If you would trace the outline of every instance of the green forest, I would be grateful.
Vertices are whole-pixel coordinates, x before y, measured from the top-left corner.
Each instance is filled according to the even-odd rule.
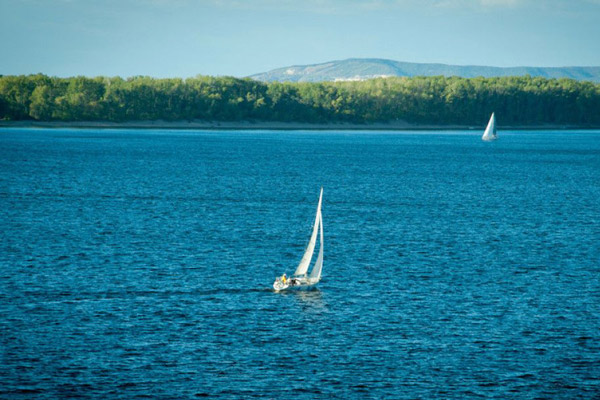
[[[364,81],[309,83],[266,83],[248,79],[200,76],[186,79],[159,79],[148,77],[133,77],[125,79],[117,77],[83,77],[59,78],[39,74],[24,76],[0,76],[0,120],[67,121],[105,121],[116,122],[158,120],[173,121],[269,121],[317,123],[344,122],[360,123],[404,121],[411,123],[447,125],[480,125],[486,123],[491,112],[495,111],[500,125],[515,126],[554,124],[586,127],[600,125],[600,84],[566,79],[548,79],[533,77],[474,78],[444,77],[383,78]]]

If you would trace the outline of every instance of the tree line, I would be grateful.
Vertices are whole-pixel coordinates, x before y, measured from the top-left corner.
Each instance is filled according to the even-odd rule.
[[[350,122],[357,123],[405,121],[413,123],[436,124],[480,125],[486,122],[491,112],[495,111],[500,125],[527,125],[560,124],[582,126],[600,126],[600,84],[568,79],[548,79],[526,76],[490,78],[430,77],[402,77],[374,79],[365,81],[306,83],[265,83],[249,79],[201,76],[185,79],[159,79],[141,76],[124,79],[119,77],[83,77],[59,78],[38,74],[25,76],[0,76],[0,120],[74,121],[106,121],[117,122],[151,120],[182,121],[202,120],[211,121],[270,121],[319,123],[336,122]]]

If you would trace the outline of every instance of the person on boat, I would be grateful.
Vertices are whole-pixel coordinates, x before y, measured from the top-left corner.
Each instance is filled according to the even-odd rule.
[[[287,278],[285,272],[282,276],[282,282],[285,284],[287,280]]]

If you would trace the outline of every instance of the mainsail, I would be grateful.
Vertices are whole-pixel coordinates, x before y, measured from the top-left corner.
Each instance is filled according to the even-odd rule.
[[[321,224],[321,208],[323,189],[321,188],[313,230],[311,237],[304,254],[293,276],[302,276],[306,274],[310,264],[313,255],[317,237],[319,227]],[[322,240],[322,227],[321,229],[321,242]],[[320,255],[322,252],[322,244],[321,246]],[[320,277],[320,271],[319,274]]]
[[[322,268],[323,264],[323,247],[324,243],[323,234],[323,228],[322,215],[319,209],[319,215],[320,237],[320,247],[318,256],[314,266],[310,274],[309,279],[310,283],[313,284],[319,282],[321,275]]]
[[[482,140],[487,141],[495,140],[497,137],[496,130],[495,115],[493,112],[492,114],[485,131],[482,137]]]

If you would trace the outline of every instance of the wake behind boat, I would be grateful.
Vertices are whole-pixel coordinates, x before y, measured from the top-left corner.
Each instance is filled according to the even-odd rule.
[[[484,141],[492,141],[497,139],[497,137],[495,115],[493,112],[490,118],[490,119],[482,137],[483,142]]]
[[[320,281],[323,263],[323,226],[321,210],[323,189],[321,188],[314,225],[311,237],[304,254],[293,276],[288,278],[285,272],[281,277],[277,277],[273,285],[275,292],[292,288],[295,289],[308,288],[314,286]],[[310,273],[308,271],[315,248],[318,234],[320,238],[320,242],[319,253]]]

